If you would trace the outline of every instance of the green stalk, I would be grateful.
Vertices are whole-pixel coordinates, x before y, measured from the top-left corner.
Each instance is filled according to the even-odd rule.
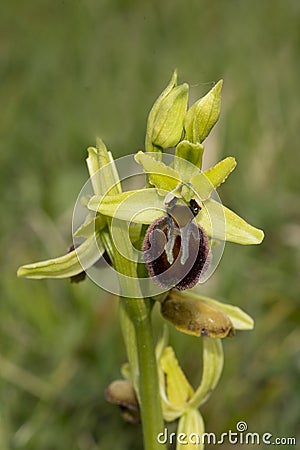
[[[114,220],[114,231],[117,233],[124,245],[121,253],[115,246],[112,238],[110,243],[112,252],[115,269],[126,277],[120,277],[121,290],[124,294],[133,293],[132,298],[120,296],[120,320],[130,367],[132,380],[139,402],[143,430],[144,450],[165,450],[166,446],[159,444],[157,438],[159,433],[163,432],[164,425],[162,411],[159,389],[158,373],[156,360],[151,318],[152,302],[148,299],[140,298],[140,293],[139,286],[137,282],[137,271],[136,264],[132,256],[132,248],[126,239],[127,228],[122,221]]]
[[[161,407],[156,359],[151,319],[151,307],[147,299],[134,299],[122,298],[120,301],[134,327],[137,357],[137,365],[136,370],[138,375],[137,380],[137,389],[139,400],[143,430],[144,450],[162,450],[166,447],[158,443],[157,437],[159,433],[163,432],[164,425]],[[132,342],[129,336],[124,336],[126,344]],[[128,357],[132,352],[132,348],[127,348]]]

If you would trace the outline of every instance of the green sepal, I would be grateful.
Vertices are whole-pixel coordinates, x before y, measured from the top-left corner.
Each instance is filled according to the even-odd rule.
[[[203,419],[200,413],[197,409],[189,409],[180,417],[176,434],[177,440],[176,450],[204,450],[204,445],[202,441],[203,434],[205,430],[204,423]]]
[[[223,183],[236,166],[236,162],[235,158],[231,157],[227,157],[218,163],[214,166],[202,172],[195,174],[191,179],[191,183],[193,187],[201,199],[202,201],[208,199],[214,189],[215,189]]]
[[[121,187],[119,178],[111,152],[107,150],[106,146],[100,138],[96,138],[96,147],[88,147],[88,157],[86,160],[91,180],[95,195],[103,195],[109,192],[111,196],[112,194],[121,192]]]
[[[96,232],[94,231],[99,231],[103,229],[107,224],[105,217],[104,217],[100,215],[95,216],[95,212],[88,214],[83,224],[79,226],[73,234],[74,236],[79,237],[83,237],[88,238]]]
[[[99,233],[90,237],[74,250],[61,257],[21,266],[17,272],[18,277],[23,277],[39,279],[44,278],[68,278],[78,274],[87,269],[97,262],[104,252],[104,247],[99,237]]]
[[[212,339],[206,336],[203,340],[203,367],[201,383],[195,392],[189,403],[190,408],[198,408],[207,400],[218,383],[223,369],[224,360],[223,349],[222,343],[220,339]]]
[[[140,151],[134,157],[137,163],[142,165],[144,172],[148,174],[148,179],[150,183],[158,189],[162,190],[171,191],[175,189],[180,182],[180,177],[178,172],[172,168],[160,161],[158,161],[148,154]]]
[[[96,196],[92,197],[88,204],[88,208],[94,211],[97,211],[104,215],[131,222],[138,223],[149,224],[158,218],[163,216],[165,213],[164,197],[159,196],[155,188],[128,191],[117,195],[109,196]]]
[[[221,92],[223,80],[220,80],[207,94],[191,106],[191,107],[186,114],[184,124],[186,135],[186,139],[194,143],[201,142],[206,138],[217,121],[220,115],[221,97]]]
[[[221,204],[212,199],[208,199],[203,202],[203,208],[196,218],[197,223],[202,226],[208,236],[215,239],[224,240],[244,245],[258,244],[262,242],[264,235],[263,231],[254,227],[232,211]]]

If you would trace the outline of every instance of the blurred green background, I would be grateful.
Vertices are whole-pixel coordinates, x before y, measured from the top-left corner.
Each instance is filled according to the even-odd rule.
[[[239,166],[219,193],[225,204],[265,231],[267,237],[261,246],[247,248],[228,243],[218,270],[202,289],[203,293],[240,306],[255,318],[255,331],[240,333],[225,342],[225,370],[219,386],[203,409],[207,431],[218,433],[234,428],[238,420],[246,420],[250,431],[269,432],[276,436],[296,436],[299,423],[300,366],[299,353],[300,332],[299,323],[300,211],[299,207],[300,41],[300,3],[292,0],[230,0],[158,1],[118,0],[28,1],[2,0],[0,19],[0,75],[1,119],[0,123],[1,243],[0,362],[0,449],[75,450],[142,449],[139,427],[124,423],[117,409],[105,401],[103,391],[111,380],[120,377],[119,368],[126,358],[117,317],[117,301],[89,281],[76,285],[63,281],[33,281],[16,278],[16,269],[21,264],[63,254],[71,241],[71,222],[73,205],[87,176],[85,164],[86,149],[100,135],[116,157],[142,149],[147,115],[155,99],[167,83],[174,68],[179,68],[179,82],[188,81],[193,100],[207,92],[218,79],[224,78],[222,114],[219,123],[207,141],[205,163],[209,165],[228,155],[236,156]],[[171,339],[191,379],[196,381],[200,378],[201,342],[172,330]]]

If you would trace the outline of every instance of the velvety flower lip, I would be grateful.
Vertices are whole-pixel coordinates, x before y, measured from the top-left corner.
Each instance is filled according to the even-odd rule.
[[[208,258],[209,248],[207,238],[201,227],[194,222],[194,217],[198,214],[200,207],[195,201],[191,201],[189,208],[185,205],[177,205],[176,201],[176,196],[168,202],[167,216],[155,220],[148,228],[143,244],[143,250],[145,263],[151,277],[158,285],[166,289],[171,289],[173,286],[180,290],[190,289],[197,284],[202,273],[206,268],[208,264]]]

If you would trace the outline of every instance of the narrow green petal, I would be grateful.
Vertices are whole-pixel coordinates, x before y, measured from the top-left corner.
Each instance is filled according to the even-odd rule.
[[[95,195],[102,195],[109,191],[110,194],[117,193],[121,193],[121,187],[118,175],[112,155],[107,149],[105,145],[101,139],[97,137],[96,143],[96,147],[88,147],[88,157],[86,160]]]
[[[165,213],[164,197],[159,196],[156,189],[152,189],[143,189],[124,192],[118,195],[101,197],[97,196],[92,197],[88,205],[89,209],[99,212],[104,215],[131,222],[149,224],[158,218],[163,216]]]
[[[202,200],[205,200],[209,198],[213,190],[215,189],[226,180],[229,175],[234,169],[236,166],[236,160],[232,157],[228,157],[221,161],[213,167],[203,172],[194,175],[191,180],[191,183],[197,193]]]
[[[189,403],[190,407],[197,408],[206,402],[206,401],[216,386],[220,378],[223,369],[224,359],[222,343],[220,339],[213,339],[206,336],[203,340],[203,367],[201,383],[195,392]]]
[[[95,264],[104,252],[104,248],[100,240],[95,238],[95,234],[89,238],[75,250],[63,256],[56,258],[44,261],[21,266],[18,270],[17,274],[19,277],[23,277],[39,279],[44,278],[66,278],[71,277],[79,273]]]
[[[160,359],[160,364],[165,376],[167,396],[170,403],[174,408],[184,410],[188,401],[194,393],[193,389],[187,380],[179,364],[172,347],[168,346],[164,350]]]
[[[148,175],[149,182],[158,189],[169,191],[174,190],[180,182],[180,176],[178,172],[172,168],[168,166],[162,162],[158,161],[148,154],[139,151],[135,156],[135,160],[140,164],[141,164],[144,170]]]
[[[197,217],[197,221],[204,229],[209,236],[216,239],[224,240],[244,245],[257,244],[261,243],[264,237],[263,231],[252,226],[232,211],[214,200],[208,199],[203,204],[203,208]]]

